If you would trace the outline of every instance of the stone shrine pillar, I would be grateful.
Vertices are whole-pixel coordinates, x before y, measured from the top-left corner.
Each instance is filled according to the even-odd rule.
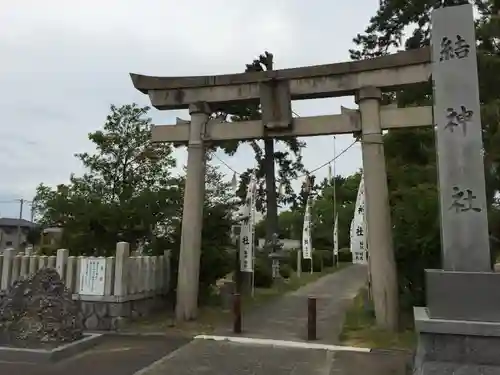
[[[180,255],[179,260],[177,293],[176,316],[177,320],[191,320],[197,318],[197,304],[199,273],[201,250],[201,240],[205,183],[205,151],[202,136],[211,113],[208,104],[203,102],[190,105],[189,110],[191,117],[188,147],[188,157],[182,222]]]
[[[372,288],[377,322],[378,326],[391,330],[397,330],[398,314],[398,294],[395,259],[393,249],[392,234],[386,166],[380,119],[380,107],[381,93],[380,89],[373,87],[367,87],[360,90],[356,98],[361,116],[362,138],[362,152],[365,193],[365,204],[367,248],[370,252],[370,272],[372,280]]]
[[[500,274],[491,272],[482,142],[475,30],[472,4],[439,8],[432,13],[432,73],[434,84],[434,113],[436,126],[438,167],[441,210],[441,230],[443,270],[426,270],[427,308],[415,307],[415,326],[419,336],[419,340],[414,369],[415,375],[444,374],[500,374]]]

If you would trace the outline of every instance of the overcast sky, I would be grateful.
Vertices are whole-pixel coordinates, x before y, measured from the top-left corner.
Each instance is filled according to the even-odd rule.
[[[78,152],[93,150],[86,134],[102,127],[111,104],[121,105],[133,102],[148,106],[148,98],[133,88],[128,73],[133,72],[151,75],[194,75],[243,72],[245,64],[267,49],[274,54],[276,69],[345,61],[349,59],[348,49],[353,46],[352,39],[358,32],[362,32],[377,8],[379,0],[334,1],[330,0],[182,0],[85,0],[18,0],[0,2],[0,109],[2,116],[0,130],[0,217],[14,217],[18,215],[18,203],[8,202],[18,198],[32,199],[35,187],[41,182],[52,185],[67,182],[71,172],[82,173],[81,165],[73,155]],[[313,169],[333,157],[333,136],[307,138],[307,147],[303,152],[306,168]],[[301,116],[340,113],[340,105],[355,107],[351,97],[339,99],[293,102],[294,110]],[[360,147],[356,145],[338,159],[337,172],[345,175],[355,172],[361,165]],[[242,171],[253,165],[252,151],[243,148],[236,156],[217,155],[237,171]],[[174,123],[176,115],[188,119],[186,112],[151,110],[154,123]],[[350,135],[336,137],[337,153],[354,140]],[[181,150],[176,152],[179,169],[186,163],[186,152]],[[320,180],[327,175],[327,167],[315,173]],[[232,173],[222,165],[222,169],[231,179]],[[24,217],[30,218],[27,209]]]

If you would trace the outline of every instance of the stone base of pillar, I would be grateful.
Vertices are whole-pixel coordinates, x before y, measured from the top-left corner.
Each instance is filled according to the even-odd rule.
[[[418,345],[414,363],[413,375],[443,375],[447,374],[462,375],[500,375],[500,323],[490,322],[455,320],[434,319],[430,317],[426,308],[416,306],[414,310],[415,318],[415,327],[418,334]]]
[[[500,323],[500,273],[492,272],[468,272],[437,270],[425,269],[427,311],[430,317],[436,319],[446,319],[460,321],[478,321],[495,322]]]

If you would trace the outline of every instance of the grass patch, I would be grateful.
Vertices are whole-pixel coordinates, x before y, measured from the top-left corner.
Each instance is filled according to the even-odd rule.
[[[413,350],[416,346],[416,335],[413,329],[409,323],[410,319],[403,319],[405,323],[401,332],[395,333],[390,332],[380,329],[375,326],[375,318],[371,304],[367,307],[367,290],[363,289],[355,298],[350,308],[347,310],[343,327],[340,337],[341,342],[345,345],[362,347],[386,349],[402,349]]]
[[[232,311],[217,305],[215,306],[200,306],[197,321],[175,323],[174,311],[166,311],[146,318],[142,318],[128,324],[120,331],[143,332],[162,332],[182,335],[205,334],[212,334],[216,328],[228,322],[232,321]],[[254,296],[244,296],[242,302],[242,307],[245,314],[272,301],[286,293],[296,290],[303,286],[315,281],[321,277],[347,267],[350,264],[342,263],[336,268],[326,268],[321,272],[316,272],[312,274],[307,272],[303,272],[300,278],[294,272],[289,279],[274,283],[273,287],[269,288],[255,288],[254,292]]]

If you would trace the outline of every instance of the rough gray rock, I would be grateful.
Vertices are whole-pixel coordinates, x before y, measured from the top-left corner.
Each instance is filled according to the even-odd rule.
[[[0,303],[0,345],[32,348],[55,347],[83,338],[83,325],[79,316],[79,309],[77,304],[73,301],[70,293],[66,288],[55,269],[44,268],[28,278],[17,282],[9,289]]]

